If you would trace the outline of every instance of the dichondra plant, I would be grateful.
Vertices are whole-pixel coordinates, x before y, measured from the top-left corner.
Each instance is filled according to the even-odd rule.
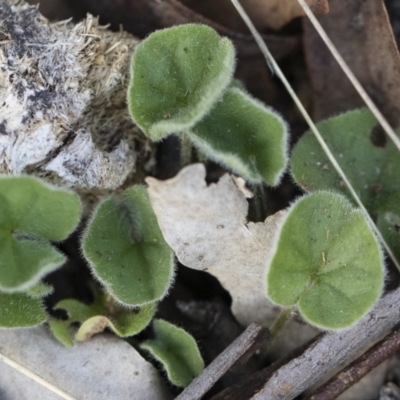
[[[115,194],[100,203],[89,220],[82,238],[82,250],[94,276],[102,285],[103,292],[96,292],[94,302],[88,305],[73,299],[62,299],[55,307],[66,311],[67,319],[59,320],[48,316],[42,304],[43,298],[53,289],[41,281],[43,277],[61,266],[66,258],[50,243],[65,240],[80,222],[81,206],[77,194],[50,186],[33,177],[0,177],[0,327],[29,327],[48,321],[55,336],[67,346],[73,346],[73,340],[84,340],[107,328],[124,338],[139,333],[151,322],[159,301],[167,294],[174,277],[174,255],[164,238],[145,188],[141,186],[129,188],[119,195]],[[191,143],[203,154],[245,178],[251,184],[277,185],[286,167],[288,131],[286,124],[278,114],[250,96],[234,79],[235,53],[232,43],[208,27],[200,25],[183,25],[155,32],[138,46],[132,57],[132,74],[128,94],[129,110],[134,121],[151,140],[158,141],[174,133]],[[363,213],[346,198],[347,190],[312,135],[307,133],[298,143],[293,153],[292,174],[297,183],[312,193],[297,200],[288,210],[275,233],[269,259],[256,263],[265,270],[264,282],[257,282],[261,299],[266,301],[264,294],[273,302],[284,307],[285,316],[295,307],[304,319],[316,327],[332,330],[347,328],[364,316],[376,302],[382,291],[384,275],[382,250]],[[368,110],[357,110],[320,123],[319,129],[386,239],[400,259],[400,160],[391,142],[378,147],[371,138],[377,123]],[[142,343],[140,347],[161,363],[172,383],[180,387],[185,386],[204,369],[204,364],[197,346],[190,334],[166,321],[156,319],[153,324],[155,338]],[[267,222],[244,227],[246,200],[237,189],[240,225],[237,221],[231,226],[252,235],[252,228],[266,231],[261,237],[273,237],[267,232]],[[81,325],[72,337],[71,326]],[[176,229],[176,219],[170,224]]]
[[[61,266],[65,262],[65,257],[51,245],[48,241],[61,241],[67,238],[77,225],[80,219],[81,208],[79,199],[77,195],[69,192],[51,187],[38,180],[31,177],[1,177],[0,182],[0,195],[1,199],[0,220],[0,290],[9,293],[28,289],[40,281],[41,277]]]
[[[65,260],[65,256],[53,247],[49,241],[60,241],[66,239],[76,227],[80,219],[81,207],[79,199],[76,194],[50,186],[32,177],[23,176],[19,177],[0,177],[0,184],[0,285],[0,327],[25,327],[43,323],[46,319],[46,314],[42,304],[41,297],[45,295],[51,290],[40,283],[40,279],[45,275],[61,266]]]
[[[33,177],[2,177],[0,181],[0,253],[0,327],[7,328],[29,327],[40,324],[48,320],[55,337],[66,346],[73,346],[71,326],[78,323],[79,327],[74,336],[75,341],[85,340],[107,328],[121,337],[136,335],[149,324],[157,308],[157,303],[167,292],[172,280],[174,271],[173,253],[164,240],[144,187],[134,187],[127,190],[119,197],[114,195],[102,202],[94,212],[83,236],[82,247],[94,275],[105,286],[105,292],[96,290],[94,302],[88,305],[73,299],[64,299],[57,304],[55,308],[66,310],[67,319],[59,320],[48,316],[42,302],[43,298],[53,289],[40,279],[62,265],[67,258],[51,245],[49,241],[60,241],[66,239],[78,225],[81,214],[80,200],[76,194],[50,186]],[[174,329],[169,324],[168,333],[163,339],[186,343],[185,350],[190,349],[197,357],[197,363],[203,364],[194,339],[187,333],[178,328]],[[198,369],[183,373],[185,366],[179,366],[179,361],[171,354],[172,360],[171,375],[179,385],[187,384]]]
[[[74,299],[68,299],[62,300],[57,304],[55,308],[65,310],[68,316],[67,320],[50,319],[50,327],[56,337],[65,345],[69,347],[73,347],[73,342],[70,332],[70,326],[79,322],[80,326],[75,335],[75,340],[80,341],[87,340],[95,334],[103,331],[108,328],[120,337],[127,337],[135,335],[141,332],[150,322],[153,317],[156,310],[156,303],[151,304],[135,310],[133,312],[129,309],[118,305],[111,296],[104,293],[97,293],[93,302],[89,305],[84,304]]]
[[[96,278],[100,280],[112,296],[121,304],[131,307],[137,307],[157,301],[165,296],[172,281],[174,270],[173,253],[165,241],[160,230],[154,213],[150,205],[147,193],[144,187],[137,186],[126,190],[121,197],[113,196],[100,204],[94,213],[83,237],[82,246],[85,257],[89,262]]]
[[[383,283],[383,256],[378,242],[361,211],[353,207],[343,195],[322,191],[301,198],[290,208],[277,234],[275,247],[267,267],[266,282],[266,294],[273,302],[284,307],[297,307],[300,313],[307,322],[322,329],[333,330],[347,328],[356,322],[371,309],[381,294]]]
[[[381,137],[379,142],[379,127],[375,118],[369,110],[361,109],[348,112],[320,123],[318,127],[324,139],[337,158],[338,162],[353,186],[369,213],[375,220],[377,226],[398,260],[400,259],[400,159],[397,149],[391,141]],[[308,191],[324,189],[334,190],[342,193],[348,197],[351,202],[353,200],[346,187],[329,161],[312,134],[308,132],[302,137],[293,150],[291,172],[296,182]]]
[[[208,157],[239,174],[252,183],[260,183],[265,182],[270,185],[276,185],[286,167],[287,126],[278,114],[254,99],[237,85],[232,79],[235,63],[235,57],[233,45],[229,40],[222,38],[212,29],[206,26],[193,24],[179,26],[155,32],[139,45],[132,58],[131,81],[128,93],[129,110],[134,121],[151,140],[159,140],[171,134],[177,134],[191,141],[193,145]]]
[[[211,28],[198,25],[183,25],[153,33],[137,47],[132,59],[131,84],[128,97],[131,114],[136,124],[153,140],[159,140],[172,133],[184,132],[193,126],[207,114],[213,104],[220,98],[222,91],[226,89],[230,82],[234,71],[235,57],[233,45],[229,40],[222,38]]]

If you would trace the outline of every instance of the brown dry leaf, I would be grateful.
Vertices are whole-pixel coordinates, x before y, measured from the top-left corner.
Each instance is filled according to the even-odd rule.
[[[229,174],[225,174],[217,184],[207,185],[205,181],[205,168],[201,163],[185,167],[175,178],[164,181],[160,181],[154,178],[147,178],[149,197],[165,239],[176,254],[181,263],[190,268],[207,272],[215,276],[232,297],[232,312],[241,324],[248,325],[253,322],[259,322],[271,325],[280,309],[268,302],[265,295],[264,274],[266,262],[270,248],[270,242],[285,211],[281,211],[259,223],[247,222],[248,203],[244,194]],[[287,331],[280,344],[276,343],[273,350],[277,352],[294,347],[305,338],[309,338],[315,331],[310,327],[295,322]]]
[[[384,4],[382,0],[367,0],[361,1],[335,1],[331,2],[329,14],[318,18],[329,36],[353,72],[387,118],[396,126],[400,124],[400,57]],[[305,19],[305,47],[308,67],[314,95],[314,117],[318,120],[326,118],[338,113],[365,105],[330,53],[309,21]]]
[[[141,37],[145,37],[154,30],[180,24],[191,23],[199,23],[208,25],[217,30],[220,35],[227,36],[235,43],[239,56],[248,57],[261,56],[260,51],[252,36],[245,30],[245,34],[237,32],[236,28],[230,29],[222,24],[217,19],[213,20],[196,12],[178,0],[151,1],[147,0],[80,0],[80,5],[85,8],[93,15],[99,15],[104,22],[111,23],[112,27],[118,31],[121,24],[125,30]],[[275,58],[280,59],[300,47],[299,37],[283,35],[267,34],[263,37]],[[243,24],[231,3],[229,7],[236,20]],[[225,0],[219,0],[215,3],[221,4],[220,13],[225,14],[224,4]],[[55,1],[53,0],[41,0],[41,3]]]
[[[303,11],[297,0],[242,0],[241,3],[252,20],[255,25],[259,28],[271,28],[277,30],[281,28],[295,18],[304,15]],[[233,29],[240,27],[245,30],[244,25],[232,4],[230,0],[222,0],[218,1],[212,0],[204,0],[200,2],[196,0],[183,0],[182,2],[200,13]],[[329,10],[328,0],[307,0],[308,4],[315,14],[326,14]]]

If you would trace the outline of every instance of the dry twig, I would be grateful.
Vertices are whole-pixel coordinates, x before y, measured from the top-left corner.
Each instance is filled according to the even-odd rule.
[[[253,323],[224,351],[207,367],[201,375],[194,379],[192,383],[178,396],[176,400],[192,400],[201,399],[204,394],[233,366],[239,362],[244,362],[248,360],[261,345],[265,342],[269,335],[269,330],[255,323]]]

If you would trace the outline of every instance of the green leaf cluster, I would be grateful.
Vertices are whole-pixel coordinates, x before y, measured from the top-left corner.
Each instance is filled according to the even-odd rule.
[[[400,260],[400,160],[397,149],[391,141],[385,138],[379,128],[379,124],[368,109],[358,109],[335,117],[318,124],[318,129],[354,188],[396,257]],[[300,140],[293,150],[291,172],[296,182],[308,191],[312,191],[324,189],[334,190],[344,194],[352,201],[352,197],[349,192],[311,132],[307,132]]]
[[[128,92],[129,110],[134,121],[150,139],[157,141],[171,134],[177,134],[190,140],[192,144],[208,157],[239,174],[252,183],[266,183],[273,186],[279,183],[280,178],[286,167],[287,126],[277,113],[254,99],[232,80],[235,64],[235,52],[232,44],[227,38],[222,38],[212,29],[203,25],[188,24],[158,31],[152,34],[138,46],[132,57],[131,80]]]
[[[41,299],[50,292],[51,288],[41,283],[41,279],[47,274],[60,267],[65,261],[65,256],[52,246],[50,241],[58,242],[65,239],[73,232],[80,220],[81,209],[80,200],[76,194],[50,186],[32,177],[25,176],[15,177],[8,176],[0,178],[0,322],[0,327],[13,328],[33,326],[43,323],[46,319],[46,314]]]
[[[50,319],[50,326],[57,339],[67,346],[73,346],[73,340],[70,331],[71,326],[79,324],[79,328],[74,336],[77,341],[85,340],[107,328],[111,330],[120,337],[126,337],[138,334],[149,324],[156,310],[158,301],[165,296],[172,282],[174,274],[174,255],[162,236],[156,217],[150,205],[148,194],[144,187],[138,186],[128,189],[120,195],[115,194],[101,202],[93,213],[82,236],[82,250],[95,278],[101,283],[107,295],[96,292],[94,302],[88,306],[74,299],[67,299],[59,302],[55,308],[66,310],[68,316],[66,320]]]
[[[70,326],[79,322],[80,326],[75,335],[75,340],[80,341],[88,340],[95,334],[102,332],[107,328],[111,329],[114,333],[121,337],[127,337],[135,335],[141,332],[149,324],[155,313],[156,307],[155,303],[133,310],[120,306],[108,295],[103,293],[99,293],[94,301],[89,305],[84,304],[74,299],[68,299],[60,301],[56,306],[56,309],[61,309],[66,311],[68,316],[67,320],[50,319],[50,326],[53,333],[57,339],[65,345],[69,347],[73,347],[73,342],[70,331]]]
[[[115,195],[102,202],[95,211],[84,233],[82,243],[83,251],[96,277],[104,286],[107,294],[97,294],[94,302],[89,306],[72,299],[61,300],[56,307],[67,311],[67,320],[50,319],[51,328],[56,337],[67,346],[72,346],[73,342],[70,332],[70,325],[81,324],[74,338],[82,341],[107,328],[124,337],[137,334],[149,324],[155,312],[157,303],[167,292],[173,278],[174,268],[173,254],[164,240],[149,202],[146,190],[142,187],[134,187],[127,190],[119,197]],[[16,328],[33,326],[45,322],[48,317],[42,303],[42,298],[52,292],[52,288],[40,280],[47,274],[59,267],[65,262],[65,256],[51,245],[49,241],[60,241],[66,239],[78,225],[81,214],[81,205],[77,195],[48,185],[33,177],[5,177],[0,179],[0,255],[0,327]]]

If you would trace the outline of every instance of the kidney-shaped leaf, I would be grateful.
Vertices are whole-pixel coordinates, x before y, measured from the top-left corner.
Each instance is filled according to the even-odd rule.
[[[348,200],[341,195],[328,192],[320,192],[299,199],[290,209],[277,235],[276,246],[267,269],[267,295],[274,303],[284,306],[298,306],[299,311],[306,321],[320,328],[335,330],[349,327],[369,311],[381,294],[384,276],[382,255],[380,247],[361,211],[354,208]]]
[[[64,262],[65,258],[49,244],[47,240],[60,241],[67,238],[77,225],[80,218],[81,208],[78,196],[67,191],[52,187],[32,177],[1,177],[0,182],[0,274],[0,290],[8,292],[19,291],[26,289],[36,284],[43,275],[57,268]]]
[[[204,25],[189,24],[158,31],[152,34],[138,46],[132,57],[132,74],[128,95],[129,107],[131,115],[136,124],[153,140],[159,140],[171,133],[176,133],[184,131],[191,127],[207,113],[231,81],[235,62],[234,48],[231,42],[226,38],[222,38],[212,29]]]
[[[346,113],[319,123],[318,127],[323,137],[363,203],[369,212],[376,217],[376,224],[398,259],[400,258],[400,159],[398,151],[392,142],[384,137],[375,118],[368,109],[361,109]],[[352,202],[352,197],[315,138],[309,131],[300,140],[293,150],[291,172],[296,182],[309,191],[325,189],[332,189],[344,193]]]
[[[41,299],[33,298],[23,293],[0,293],[0,328],[23,328],[35,326],[44,323],[47,318]]]
[[[260,183],[264,181],[271,186],[278,184],[281,176],[287,165],[287,134],[288,130],[286,124],[278,114],[237,87],[231,87],[225,93],[222,99],[203,120],[193,127],[189,136],[193,143],[210,158],[224,165],[253,183]]]
[[[144,187],[134,187],[125,191],[121,198],[112,197],[104,201],[95,211],[83,237],[83,252],[91,267],[94,274],[105,286],[110,294],[119,302],[127,306],[135,307],[154,302],[165,296],[172,280],[174,269],[173,254],[163,237],[158,225],[156,217],[150,205],[147,193]]]
[[[151,355],[162,364],[167,374],[169,380],[175,385],[181,387],[185,387],[198,375],[204,370],[204,363],[194,338],[184,330],[164,320],[155,320],[153,324],[156,338],[145,342],[140,347],[150,352]]]

